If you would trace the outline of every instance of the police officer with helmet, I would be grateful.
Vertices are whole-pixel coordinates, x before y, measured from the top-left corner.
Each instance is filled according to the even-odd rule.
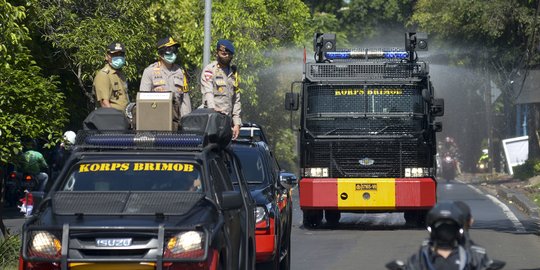
[[[157,41],[158,61],[147,67],[144,71],[142,77],[139,91],[170,92],[174,93],[173,100],[173,131],[178,130],[179,124],[179,119],[183,116],[188,114],[192,111],[190,97],[188,91],[187,79],[184,70],[177,64],[175,64],[178,54],[179,44],[170,37],[165,37]]]
[[[217,41],[216,54],[216,60],[207,65],[203,70],[201,76],[202,107],[211,108],[219,112],[232,117],[233,125],[233,134],[232,139],[236,139],[239,134],[242,122],[240,116],[241,110],[240,93],[238,85],[238,77],[236,65],[230,64],[235,53],[235,48],[231,40],[221,39]]]
[[[472,220],[471,214],[463,211],[469,209],[463,202],[458,203],[449,201],[451,202],[441,202],[437,204],[428,212],[426,221],[429,238],[423,243],[418,252],[410,257],[406,263],[399,261],[394,261],[386,265],[387,269],[404,270],[489,270],[501,269],[506,263],[499,261],[493,261],[489,259],[484,248],[476,245],[468,238],[467,230]]]
[[[119,42],[113,42],[107,46],[105,57],[105,66],[96,73],[93,83],[93,87],[99,107],[109,108],[110,107],[123,112],[129,102],[127,82],[125,76],[121,70],[126,63],[125,56],[126,50],[123,44]]]

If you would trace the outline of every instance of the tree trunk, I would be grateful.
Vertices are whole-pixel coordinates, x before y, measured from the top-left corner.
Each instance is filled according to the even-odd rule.
[[[540,104],[536,103],[530,103],[528,112],[529,111],[527,128],[528,132],[529,140],[529,152],[528,159],[533,159],[540,160],[540,146],[539,142],[540,140],[539,136],[540,136],[539,132],[540,126]]]

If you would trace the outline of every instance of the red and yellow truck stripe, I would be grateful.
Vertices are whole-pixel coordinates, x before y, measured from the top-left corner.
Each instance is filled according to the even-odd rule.
[[[409,209],[424,209],[432,207],[436,202],[436,182],[431,178],[304,178],[299,182],[300,204],[301,209],[327,209],[348,211],[363,210],[392,210],[397,211]]]

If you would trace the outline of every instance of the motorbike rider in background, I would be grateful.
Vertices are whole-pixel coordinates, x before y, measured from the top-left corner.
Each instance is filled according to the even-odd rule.
[[[456,172],[457,174],[461,174],[461,160],[459,150],[457,144],[453,138],[449,136],[447,136],[444,141],[440,144],[439,151],[439,153],[443,153],[442,154],[441,158],[444,158],[444,156],[450,156],[454,161],[455,159]]]
[[[57,174],[59,173],[70,154],[72,146],[75,145],[76,133],[70,130],[63,133],[63,139],[61,143],[57,145],[52,153],[50,161],[51,161],[51,173],[53,174],[52,178],[54,179]]]
[[[490,157],[489,156],[488,149],[482,149],[482,154],[479,159],[477,163],[477,168],[479,172],[487,172],[488,170]]]
[[[45,172],[48,171],[48,166],[46,161],[42,154],[36,150],[36,144],[34,140],[30,140],[25,143],[25,148],[27,149],[23,154],[20,160],[21,173],[25,174],[29,174],[33,176],[37,180],[38,186],[37,184],[38,190],[42,190],[45,186],[48,180],[48,174]]]

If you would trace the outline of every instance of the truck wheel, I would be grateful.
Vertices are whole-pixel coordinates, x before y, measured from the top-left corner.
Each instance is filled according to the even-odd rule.
[[[339,225],[339,221],[341,217],[341,213],[339,211],[333,210],[325,210],[325,218],[327,222],[328,226],[333,227],[337,227],[335,226]]]
[[[303,223],[304,227],[309,228],[314,228],[320,226],[321,223],[323,218],[323,211],[321,210],[303,210]]]
[[[282,257],[281,255],[280,270],[290,270],[291,260],[291,251],[290,234],[288,234],[283,241],[282,244],[282,246],[284,241],[286,243],[284,248],[281,249],[287,249],[281,251]]]
[[[425,221],[428,210],[410,210],[412,211],[408,211],[404,212],[404,217],[407,225],[414,226],[421,228],[425,227]]]

